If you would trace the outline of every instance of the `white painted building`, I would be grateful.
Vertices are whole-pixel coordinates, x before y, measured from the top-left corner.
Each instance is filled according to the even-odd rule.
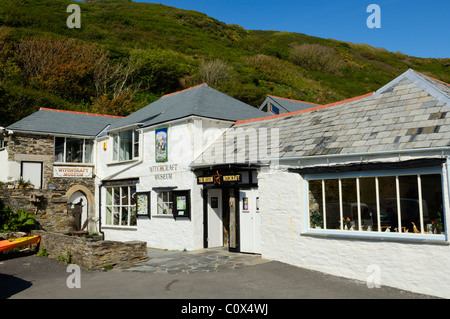
[[[261,217],[260,232],[262,257],[365,282],[371,287],[385,285],[446,298],[450,297],[450,244],[447,233],[450,207],[449,185],[450,119],[447,115],[450,104],[450,85],[409,70],[377,91],[357,98],[272,117],[237,122],[233,128],[256,133],[261,129],[279,129],[279,156],[270,168],[258,169],[259,206]],[[195,163],[193,167],[200,167],[216,160],[206,154]],[[257,162],[273,158],[248,156],[240,163]],[[248,145],[249,150],[258,147],[256,139]],[[217,148],[221,140],[210,147]]]

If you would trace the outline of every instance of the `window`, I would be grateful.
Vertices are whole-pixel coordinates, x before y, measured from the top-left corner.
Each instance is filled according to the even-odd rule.
[[[130,130],[121,132],[113,134],[113,161],[124,161],[131,160],[135,158],[139,157],[139,132],[136,130]]]
[[[277,107],[272,104],[270,104],[271,110],[272,113],[276,115],[277,115],[281,112],[279,112],[279,108]]]
[[[87,139],[70,138],[62,137],[55,137],[54,144],[54,161],[62,163],[93,163],[93,153],[94,141]]]
[[[186,217],[190,218],[190,191],[158,191],[157,194],[157,215],[169,215],[175,217]]]
[[[0,148],[5,148],[7,145],[7,139],[5,138],[0,138]]]
[[[106,212],[105,225],[118,226],[137,226],[136,201],[136,190],[135,186],[117,186],[115,187],[106,187]]]
[[[314,179],[307,179],[309,198],[308,202],[309,214],[309,229],[318,229],[348,231],[413,234],[444,234],[442,186],[440,173],[400,175],[349,177]]]

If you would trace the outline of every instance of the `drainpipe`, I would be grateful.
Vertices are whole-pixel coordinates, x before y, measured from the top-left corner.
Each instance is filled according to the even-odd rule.
[[[105,238],[105,235],[101,228],[102,224],[101,212],[102,204],[102,199],[101,195],[103,183],[101,180],[99,187],[98,185],[98,191],[99,205],[98,210],[99,208],[99,219],[98,223],[99,227],[99,232],[102,236],[102,240],[106,239]]]

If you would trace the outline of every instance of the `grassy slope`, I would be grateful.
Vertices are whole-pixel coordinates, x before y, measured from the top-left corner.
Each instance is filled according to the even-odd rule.
[[[1,0],[0,5],[0,24],[12,29],[12,37],[16,39],[27,37],[73,38],[105,47],[117,61],[124,59],[137,50],[164,49],[176,54],[188,66],[190,82],[182,81],[177,90],[199,81],[198,70],[202,60],[222,59],[231,66],[232,80],[219,84],[216,88],[247,103],[258,106],[267,94],[320,103],[327,103],[363,94],[377,89],[411,67],[446,82],[450,82],[450,59],[422,59],[367,46],[308,36],[303,34],[271,31],[250,31],[234,25],[227,25],[201,13],[183,10],[156,4],[137,3],[123,0],[105,0],[79,3],[82,13],[82,29],[67,29],[66,20],[69,15],[66,11],[67,5],[74,2],[63,0]],[[79,101],[68,101],[20,83],[0,79],[0,112],[12,112],[11,101],[20,101],[22,115],[33,112],[40,105],[50,107],[57,102],[60,107],[76,109],[81,107]],[[308,71],[289,62],[289,51],[293,44],[318,43],[335,48],[345,63],[345,68],[337,74]],[[136,100],[140,107],[168,92],[155,89],[138,93]],[[11,117],[7,121],[16,120]]]

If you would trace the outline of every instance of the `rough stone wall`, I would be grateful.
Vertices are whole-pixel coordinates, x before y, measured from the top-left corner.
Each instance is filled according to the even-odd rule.
[[[147,251],[146,242],[138,241],[121,242],[115,241],[105,241],[98,238],[89,238],[77,236],[71,236],[59,233],[54,233],[39,231],[32,231],[33,235],[41,235],[40,249],[45,248],[48,253],[50,258],[58,258],[58,256],[67,257],[67,253],[71,254],[72,262],[84,268],[91,270],[96,270],[109,265],[114,266],[123,266],[130,265],[147,259]]]
[[[36,220],[40,228],[48,231],[59,232],[68,232],[72,230],[73,217],[70,210],[67,209],[67,198],[60,192],[52,190],[40,190],[8,188],[7,185],[0,185],[0,201],[2,201],[4,205],[8,206],[15,212],[22,209],[30,213],[36,214]],[[41,201],[37,206],[30,201],[30,196],[34,193],[39,193]]]
[[[8,154],[8,161],[19,163],[23,161],[34,161],[43,163],[43,182],[42,189],[28,190],[30,189],[11,189],[4,185],[0,185],[0,198],[5,205],[9,206],[15,211],[23,209],[29,212],[36,213],[37,217],[36,219],[44,230],[55,232],[68,232],[72,230],[73,218],[70,210],[66,209],[69,198],[66,197],[68,190],[75,186],[84,186],[91,192],[94,199],[95,189],[95,182],[94,178],[68,178],[54,177],[53,172],[54,164],[53,160],[54,148],[54,137],[45,135],[33,134],[16,133],[9,137],[7,146]],[[33,205],[30,201],[30,195],[37,192],[42,194],[42,200],[39,206]],[[95,214],[95,202],[91,200],[89,209],[90,215]],[[59,163],[55,165],[64,166],[71,166],[71,164]]]

